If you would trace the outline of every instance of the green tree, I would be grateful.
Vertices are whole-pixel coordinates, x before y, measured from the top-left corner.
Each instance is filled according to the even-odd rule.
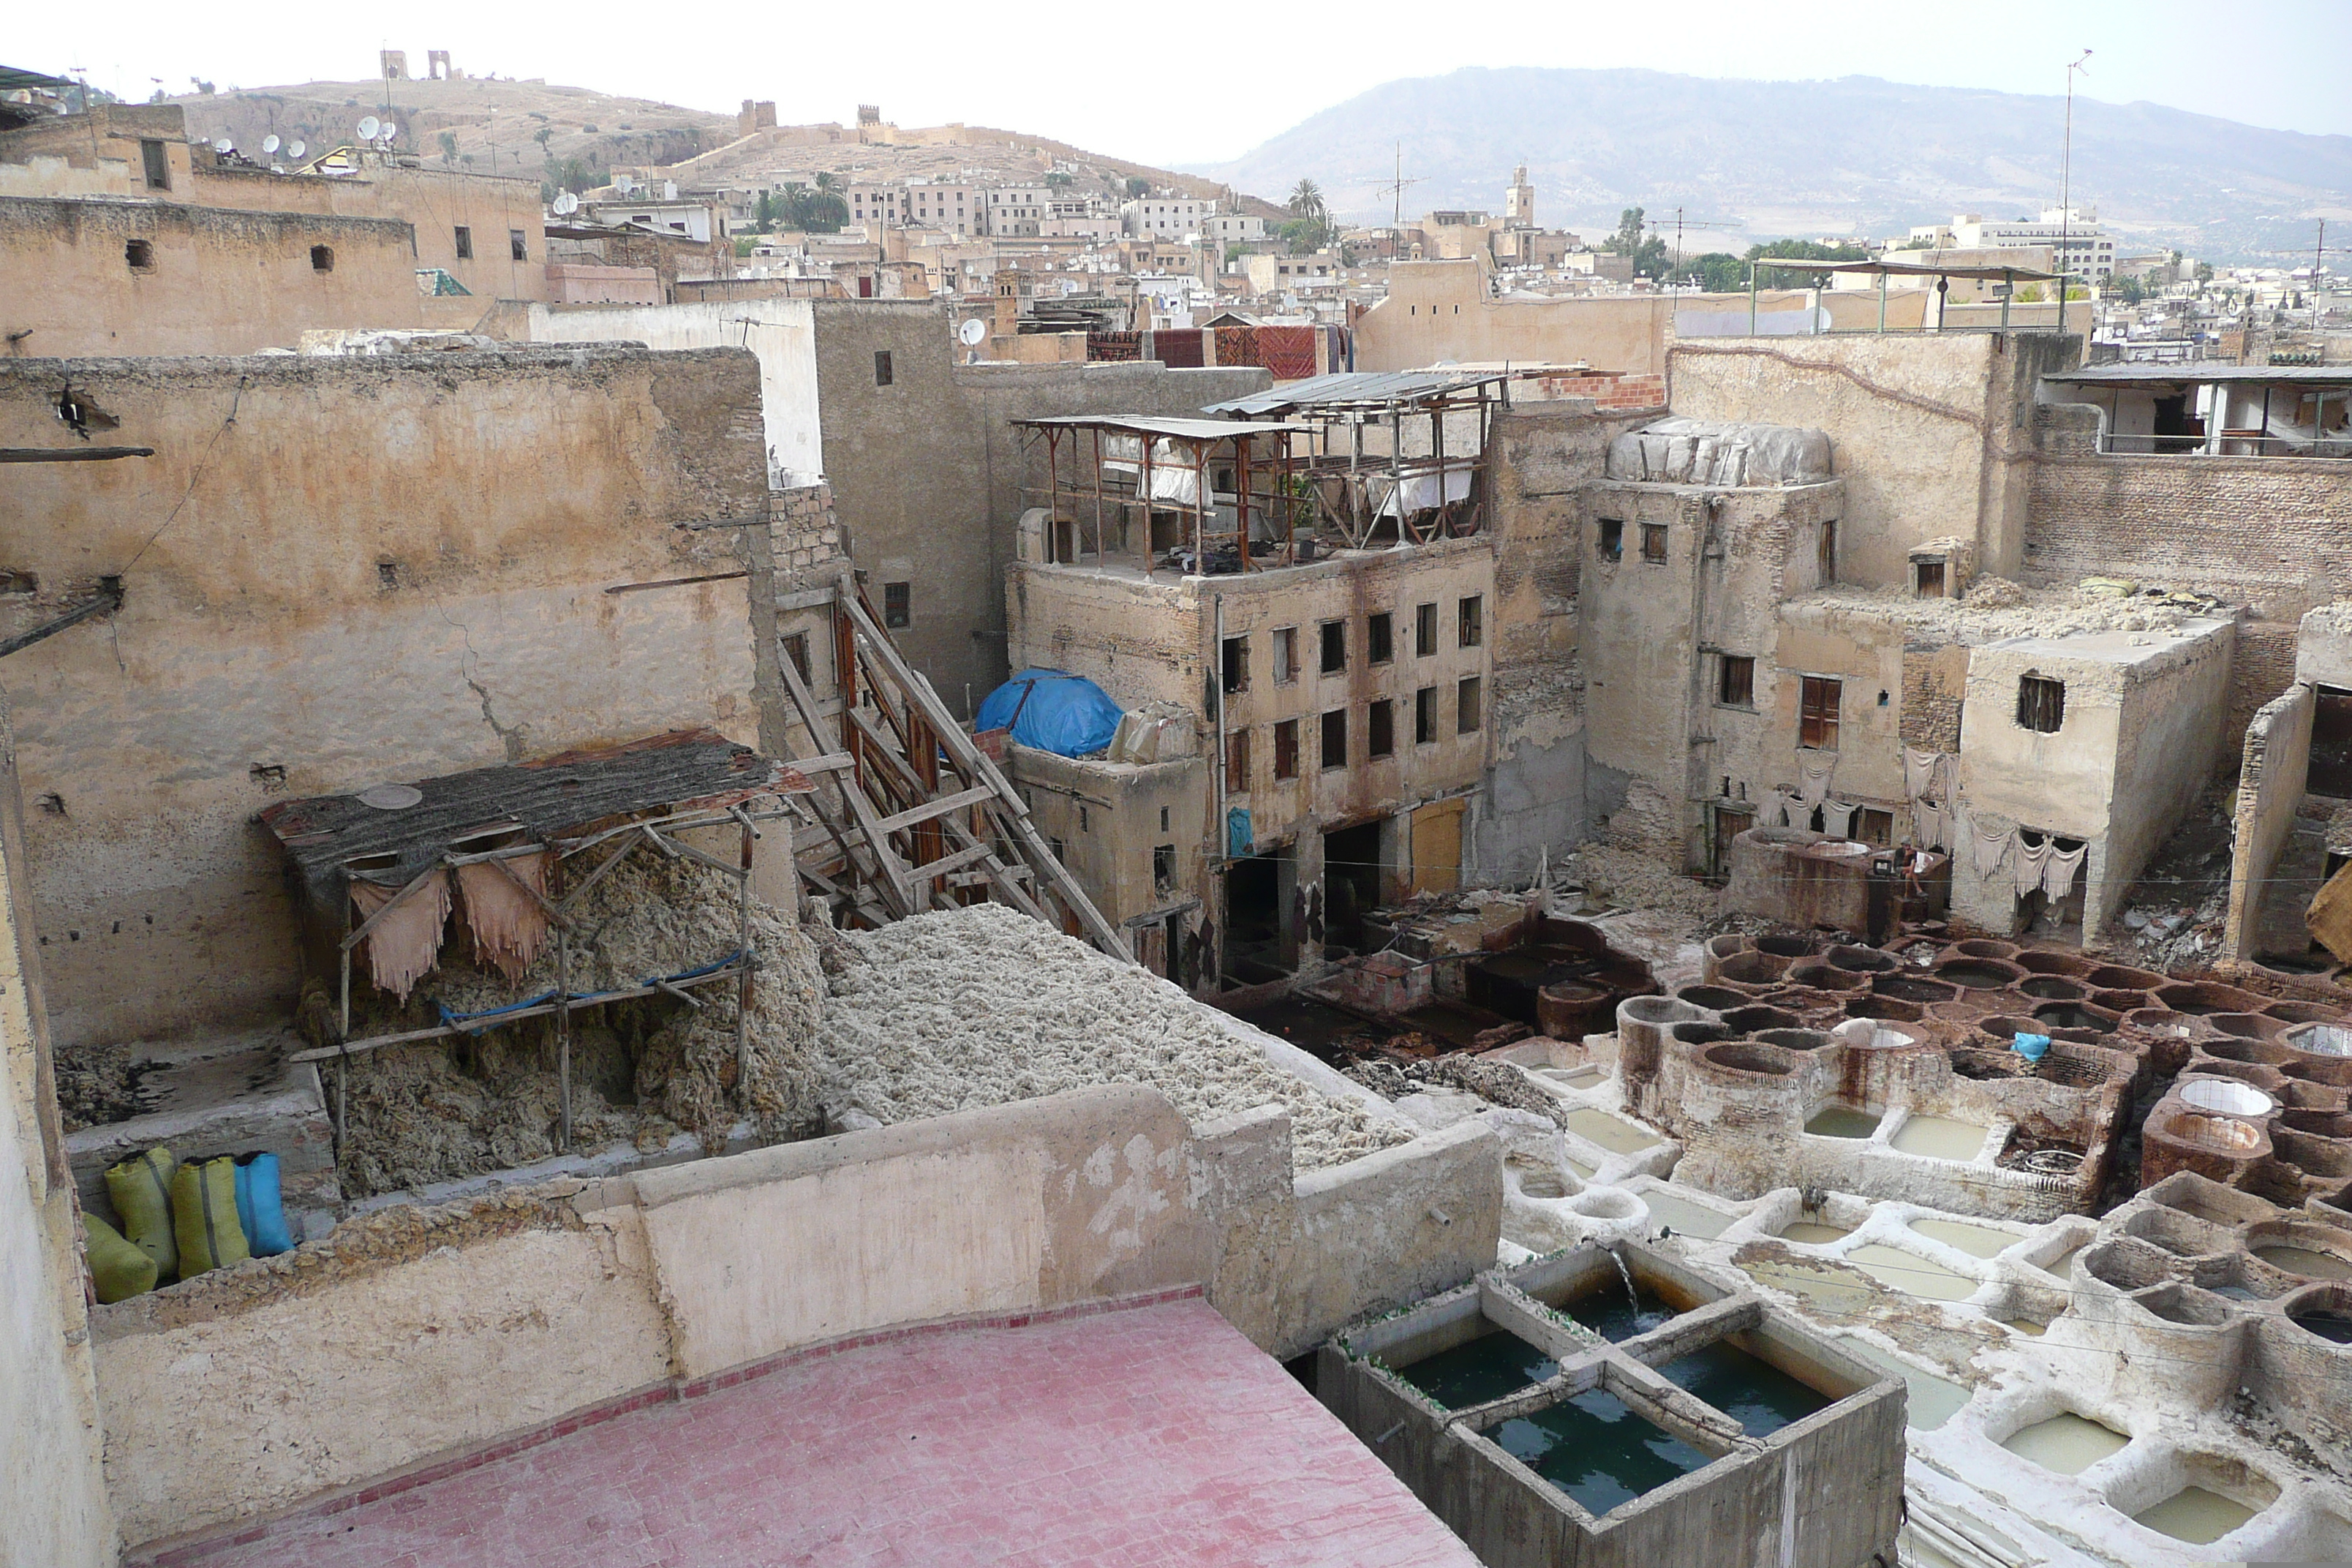
[[[1294,188],[1286,203],[1287,208],[1296,218],[1314,223],[1319,229],[1327,224],[1328,214],[1324,196],[1314,180],[1302,178]]]
[[[1129,199],[1139,199],[1148,195],[1150,188],[1148,181],[1139,176],[1131,176],[1126,179],[1124,185],[1125,195]]]
[[[1636,206],[1622,210],[1619,226],[1606,245],[1612,253],[1632,258],[1635,275],[1656,279],[1665,275],[1670,265],[1667,246],[1663,238],[1654,237],[1644,239],[1645,217],[1644,208]]]
[[[1309,255],[1322,247],[1328,237],[1327,226],[1319,220],[1299,217],[1280,225],[1276,232],[1286,244],[1290,255]]]
[[[1045,177],[1044,184],[1054,189],[1066,189],[1074,184],[1074,176],[1066,172],[1057,170],[1047,174]]]
[[[1692,258],[1675,272],[1674,280],[1680,285],[1696,287],[1706,292],[1726,293],[1745,290],[1748,268],[1738,258],[1728,253],[1711,252]]]
[[[457,139],[452,132],[443,131],[438,135],[437,139],[442,159],[446,166],[457,159],[458,151]]]
[[[543,125],[533,132],[532,139],[541,147],[543,155],[554,133],[551,126]]]
[[[1745,257],[1749,263],[1766,259],[1792,260],[1856,261],[1871,258],[1867,247],[1842,242],[1834,245],[1802,239],[1784,239],[1750,247]],[[1788,268],[1764,268],[1761,283],[1768,286],[1787,289],[1828,288],[1832,274]]]

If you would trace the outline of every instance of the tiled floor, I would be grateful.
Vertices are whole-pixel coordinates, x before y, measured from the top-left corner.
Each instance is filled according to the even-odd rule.
[[[693,1400],[660,1404],[358,1508],[286,1521],[258,1541],[203,1556],[204,1565],[401,1568],[686,1564],[1113,1565],[1184,1563],[1476,1568],[1470,1552],[1313,1398],[1197,1297],[1012,1329],[976,1329],[912,1337],[807,1360]]]

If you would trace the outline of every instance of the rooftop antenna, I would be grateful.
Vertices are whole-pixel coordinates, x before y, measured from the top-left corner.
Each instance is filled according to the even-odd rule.
[[[2076,73],[2087,75],[2086,62],[2094,51],[2086,47],[2081,56],[2067,65],[2064,129],[2062,155],[2061,238],[2056,268],[2059,289],[2057,325],[2062,337],[2064,331],[2067,288],[2067,252],[2070,242],[2071,209],[2071,135],[2072,104]]]
[[[1408,181],[1402,174],[1402,141],[1396,144],[1396,176],[1391,183],[1375,187],[1375,194],[1385,192],[1391,194],[1393,201],[1392,227],[1402,229],[1402,194],[1409,184],[1423,183],[1425,177],[1416,177]]]

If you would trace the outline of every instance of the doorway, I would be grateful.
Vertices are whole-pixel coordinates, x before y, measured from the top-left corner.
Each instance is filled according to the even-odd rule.
[[[1286,846],[1227,862],[1223,877],[1225,908],[1224,980],[1228,986],[1255,985],[1285,977],[1297,970],[1297,944],[1290,916],[1291,897],[1297,884],[1292,847]]]
[[[2320,685],[2316,690],[2305,792],[2341,798],[2352,797],[2352,691]]]
[[[1414,892],[1452,892],[1459,890],[1462,859],[1462,821],[1466,806],[1462,801],[1446,801],[1421,806],[1412,816],[1412,885]]]
[[[1380,858],[1382,820],[1374,820],[1327,833],[1324,837],[1327,923],[1325,953],[1328,958],[1362,952],[1365,946],[1364,915],[1380,907],[1381,881]]]

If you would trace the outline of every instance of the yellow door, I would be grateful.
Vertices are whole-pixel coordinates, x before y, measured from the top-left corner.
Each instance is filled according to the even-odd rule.
[[[1457,801],[1434,803],[1414,810],[1412,818],[1412,885],[1415,892],[1447,892],[1459,890],[1462,858],[1462,823],[1466,803]]]

